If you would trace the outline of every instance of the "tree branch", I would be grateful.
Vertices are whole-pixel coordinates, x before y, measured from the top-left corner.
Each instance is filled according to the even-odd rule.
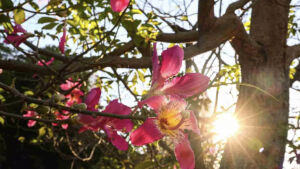
[[[20,119],[25,120],[32,120],[48,123],[67,123],[65,122],[70,121],[69,119],[61,120],[48,119],[44,119],[32,117],[24,117],[24,116],[11,113],[5,112],[0,110],[0,115],[8,116],[11,117]]]
[[[193,41],[197,41],[199,37],[199,35],[197,31],[190,31],[186,32],[170,33],[160,33],[154,40],[162,42],[179,43],[189,42]]]
[[[214,15],[214,0],[199,0],[198,5],[198,31],[200,35],[204,34],[205,32],[209,31],[209,30],[214,24],[216,20],[215,16]]]
[[[42,105],[56,108],[60,110],[64,110],[68,111],[72,113],[76,112],[77,113],[85,114],[95,116],[101,116],[117,118],[122,119],[129,119],[144,120],[147,118],[143,116],[121,115],[115,114],[113,114],[102,112],[91,111],[85,110],[76,109],[69,107],[63,106],[55,103],[49,100],[43,100],[37,99],[24,95],[17,90],[8,86],[3,83],[0,82],[0,87],[9,92],[15,96],[20,98],[25,101],[38,104],[38,105]]]
[[[237,1],[233,3],[231,3],[228,7],[226,11],[226,14],[234,14],[234,11],[240,8],[244,8],[242,7],[247,4],[250,0],[241,0]]]
[[[5,70],[9,70],[21,72],[30,72],[45,75],[50,75],[54,73],[50,71],[45,67],[44,67],[37,65],[25,63],[17,60],[0,60],[0,68],[4,69]]]

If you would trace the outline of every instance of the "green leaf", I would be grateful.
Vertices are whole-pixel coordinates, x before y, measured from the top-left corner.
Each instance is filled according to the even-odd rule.
[[[186,16],[182,16],[181,19],[183,21],[187,21],[188,19],[188,17]]]
[[[29,2],[29,3],[33,9],[34,8],[37,12],[39,10],[39,6],[34,2]]]
[[[38,22],[39,23],[44,23],[53,22],[57,21],[57,19],[49,17],[43,17],[39,19]]]
[[[39,136],[37,137],[41,137],[45,135],[46,133],[46,127],[41,127],[39,130]]]
[[[149,161],[144,161],[136,165],[134,169],[147,169],[151,167],[155,167],[156,166],[155,162]]]
[[[10,18],[7,16],[3,14],[0,14],[0,25],[3,25],[6,30],[10,30],[8,31],[11,32],[13,31],[13,28],[10,22]]]
[[[25,141],[25,137],[21,136],[17,139],[22,143]]]
[[[26,91],[25,90],[24,95],[29,96],[30,96],[34,95],[33,91]]]
[[[143,82],[145,82],[144,74],[140,71],[138,69],[137,73],[138,72],[139,79]]]
[[[24,10],[20,9],[16,9],[12,12],[14,12],[14,19],[16,24],[22,24],[25,20],[25,14]]]
[[[0,116],[0,124],[2,124],[4,126],[5,121],[3,117]]]
[[[13,8],[13,4],[11,0],[0,0],[0,8],[4,9],[2,10]]]
[[[132,9],[130,12],[133,14],[142,14],[142,12],[138,9]]]
[[[49,30],[54,28],[57,24],[58,23],[50,23],[46,25],[41,28],[44,29]]]

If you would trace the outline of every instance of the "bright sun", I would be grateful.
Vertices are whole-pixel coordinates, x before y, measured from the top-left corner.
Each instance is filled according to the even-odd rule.
[[[219,115],[213,123],[213,128],[212,130],[215,134],[216,132],[216,139],[219,140],[224,140],[232,136],[238,131],[239,127],[237,119],[231,114],[227,114],[229,113],[225,114]]]

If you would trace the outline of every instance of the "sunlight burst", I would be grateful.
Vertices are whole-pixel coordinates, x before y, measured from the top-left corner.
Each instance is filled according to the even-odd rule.
[[[221,114],[223,115],[219,115],[217,118],[213,123],[213,128],[212,130],[215,134],[216,132],[216,139],[219,140],[224,140],[232,136],[238,131],[239,127],[239,125],[237,119],[231,114]]]

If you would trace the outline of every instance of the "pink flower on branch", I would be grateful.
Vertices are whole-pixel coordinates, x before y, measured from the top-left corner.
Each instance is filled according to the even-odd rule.
[[[28,110],[26,114],[23,114],[23,117],[32,117],[39,118],[38,113],[34,111]],[[36,121],[34,120],[29,120],[27,124],[28,127],[33,127],[36,123]]]
[[[125,132],[127,133],[131,131],[133,127],[133,122],[129,119],[118,119],[109,117],[105,117],[101,116],[95,117],[89,115],[79,114],[79,122],[82,123],[83,127],[79,130],[79,133],[83,132],[87,130],[97,131],[101,129],[104,130],[107,135],[108,140],[117,148],[120,150],[127,150],[128,148],[128,144],[124,138],[118,134],[118,131]],[[123,115],[127,115],[131,113],[131,109],[128,107],[120,103],[119,104],[117,100],[112,100],[108,105],[103,112],[106,113],[116,114]],[[96,111],[96,106],[98,103],[101,95],[101,91],[100,88],[93,88],[88,94],[85,101],[88,110],[92,111]]]
[[[70,107],[71,106],[75,103],[77,103],[77,104],[82,102],[82,101],[81,97],[85,94],[80,90],[81,84],[80,86],[79,82],[72,82],[72,80],[70,77],[66,82],[66,83],[60,85],[60,88],[63,90],[67,91],[72,89],[72,91],[64,97],[67,98],[66,106]]]
[[[45,60],[41,60],[37,62],[37,65],[42,66],[44,66],[45,63],[47,66],[51,64],[54,60],[54,57],[50,57],[52,58],[47,62]],[[44,63],[44,64],[43,65],[43,63]]]
[[[124,10],[128,5],[130,1],[131,0],[112,0],[110,1],[112,9],[114,12],[120,12]]]
[[[56,120],[64,120],[69,119],[69,115],[67,114],[70,113],[66,111],[62,111],[65,112],[63,114],[57,111],[55,112],[54,113],[55,118],[56,116]],[[68,124],[61,124],[61,127],[66,130],[68,128]],[[53,126],[57,126],[59,124],[55,123],[52,123]]]
[[[154,49],[152,61],[153,62],[152,69],[152,85],[148,95],[148,97],[158,95],[177,95],[181,97],[186,98],[194,95],[204,91],[207,89],[209,81],[208,77],[199,73],[188,73],[181,77],[174,77],[180,70],[184,56],[183,49],[178,46],[175,46],[166,50],[162,52],[162,59],[163,60],[159,61],[156,49],[156,44],[154,44]],[[143,102],[141,102],[140,105],[141,106]]]
[[[26,39],[31,35],[23,28],[22,27],[20,24],[16,24],[13,28],[14,29],[12,33],[8,34],[8,35],[4,41],[4,43],[10,44],[11,43],[15,45],[17,47],[22,43],[26,41]],[[18,33],[21,33],[19,36]]]
[[[60,37],[59,45],[59,49],[63,55],[65,51],[66,37],[66,23],[63,29],[63,34],[61,38]]]
[[[174,95],[167,96],[154,96],[147,100],[143,103],[151,107],[156,113],[157,117],[152,118],[148,118],[140,127],[131,133],[130,138],[133,145],[140,146],[156,141],[164,137],[164,136],[168,136],[172,139],[175,146],[175,154],[176,158],[180,165],[181,169],[193,169],[195,165],[194,153],[190,146],[190,144],[186,134],[183,130],[191,130],[197,134],[201,134],[200,133],[194,113],[187,109],[187,104],[184,99]]]

